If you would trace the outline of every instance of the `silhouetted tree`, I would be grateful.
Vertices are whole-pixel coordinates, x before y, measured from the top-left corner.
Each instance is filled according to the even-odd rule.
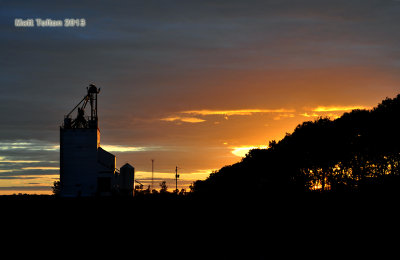
[[[54,180],[52,189],[53,191],[53,195],[58,196],[60,195],[61,189],[61,185],[60,181],[55,181]]]
[[[162,181],[159,185],[160,185],[160,193],[166,193],[168,189],[167,184],[166,186],[166,181]]]
[[[151,193],[151,189],[149,184],[147,188],[148,189],[143,190],[143,194],[145,194],[146,195]]]
[[[134,187],[135,190],[135,194],[136,192],[141,193],[143,190],[143,185],[142,184],[139,184],[135,185],[135,189]]]

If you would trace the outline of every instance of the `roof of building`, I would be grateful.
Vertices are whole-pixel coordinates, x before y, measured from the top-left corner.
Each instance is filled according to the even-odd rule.
[[[135,168],[128,163],[127,163],[125,164],[120,168],[128,168],[126,167],[133,169]]]

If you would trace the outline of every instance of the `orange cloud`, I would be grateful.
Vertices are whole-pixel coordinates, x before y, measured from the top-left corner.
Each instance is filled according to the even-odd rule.
[[[203,115],[201,116],[212,115],[223,115],[227,116],[238,115],[251,115],[255,113],[290,113],[295,112],[295,110],[285,109],[241,109],[237,110],[196,110],[184,111],[180,113],[188,114]]]
[[[348,111],[358,109],[369,109],[363,106],[319,106],[311,111],[316,112],[325,112],[342,111]]]
[[[293,114],[279,114],[279,115],[274,117],[273,120],[280,120],[284,118],[292,118],[296,116]]]
[[[161,147],[154,146],[150,147],[136,147],[120,145],[101,145],[101,147],[108,151],[113,152],[140,152],[144,151],[157,150],[161,149]]]
[[[316,117],[319,115],[315,113],[312,114],[304,113],[299,115],[306,117]]]
[[[171,117],[163,118],[160,120],[172,122],[174,121],[178,121],[190,123],[200,123],[205,121],[207,121],[202,119],[193,117],[181,117],[177,116],[175,117]]]

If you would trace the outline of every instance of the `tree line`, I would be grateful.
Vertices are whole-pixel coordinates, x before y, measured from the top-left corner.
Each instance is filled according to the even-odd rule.
[[[287,133],[281,141],[270,141],[268,149],[253,149],[239,162],[222,168],[210,174],[207,179],[194,182],[191,188],[194,193],[201,194],[231,194],[245,190],[247,193],[296,192],[317,191],[321,192],[370,191],[396,191],[400,186],[400,94],[393,99],[387,98],[371,110],[354,110],[344,114],[339,118],[332,120],[328,118],[320,117],[313,121],[308,121],[298,125],[291,134]]]
[[[186,189],[182,188],[181,190],[177,189],[173,189],[172,193],[168,191],[168,187],[166,181],[161,181],[159,184],[159,190],[155,189],[151,189],[151,187],[149,184],[146,189],[145,189],[143,184],[141,184],[135,185],[134,190],[135,196],[152,195],[159,195],[157,194],[164,195],[170,194],[182,195],[186,195]]]

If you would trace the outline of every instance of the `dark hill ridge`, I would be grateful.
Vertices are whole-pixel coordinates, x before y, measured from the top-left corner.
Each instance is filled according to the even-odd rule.
[[[379,105],[371,110],[354,110],[334,120],[327,118],[319,118],[314,121],[307,121],[297,126],[293,133],[286,135],[280,142],[270,141],[268,149],[253,149],[238,163],[224,167],[213,173],[205,181],[196,181],[193,185],[194,194],[231,195],[285,193],[302,192],[315,190],[335,192],[360,191],[366,192],[376,191],[395,192],[400,189],[400,94],[396,98],[383,100]]]

